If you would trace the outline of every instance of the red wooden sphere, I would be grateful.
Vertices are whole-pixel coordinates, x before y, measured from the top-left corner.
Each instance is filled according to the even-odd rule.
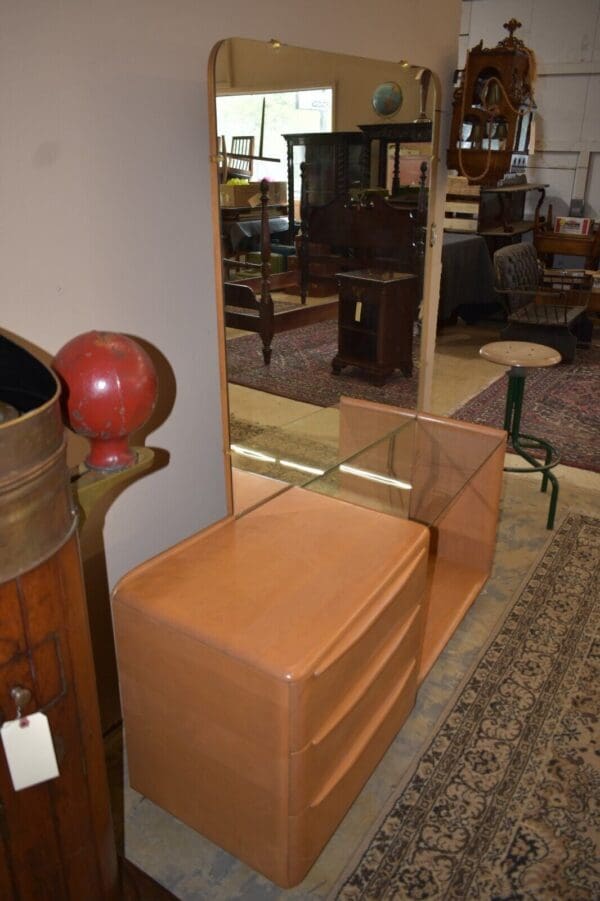
[[[86,463],[90,468],[113,471],[123,469],[135,462],[135,455],[129,447],[129,435],[141,427],[151,415],[157,396],[157,375],[151,359],[139,344],[123,334],[99,331],[92,331],[77,336],[62,347],[54,359],[53,366],[63,385],[63,399],[69,426],[77,433],[90,439],[91,447]]]

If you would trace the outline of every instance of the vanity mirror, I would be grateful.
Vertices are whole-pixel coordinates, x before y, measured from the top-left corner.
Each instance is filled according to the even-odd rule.
[[[219,212],[232,462],[234,469],[267,469],[288,484],[302,482],[322,468],[316,457],[335,457],[339,431],[337,405],[342,394],[416,408],[418,371],[411,366],[420,349],[412,342],[423,294],[423,276],[427,263],[427,204],[436,122],[435,90],[423,67],[340,55],[283,45],[279,42],[230,39],[222,42],[215,56],[215,128],[212,137],[219,177]],[[373,98],[385,84],[393,84],[403,101],[383,116]]]
[[[432,144],[422,69],[303,51],[270,42],[226,41],[218,50],[215,144],[221,179],[220,237],[227,344],[233,513],[123,578],[113,598],[131,782],[136,789],[282,887],[296,886],[306,875],[413,707],[418,687],[488,576],[493,552],[505,441],[504,432],[419,412],[387,393],[391,384],[415,385],[408,370],[412,360],[413,320],[426,267],[427,173]],[[375,87],[393,81],[402,90],[404,120],[378,116],[371,103]],[[415,179],[404,176],[405,146],[421,153]],[[239,120],[226,127],[220,101],[235,95]],[[245,164],[251,182],[228,181],[227,173]],[[173,723],[183,703],[192,727],[181,731]],[[354,367],[349,378],[331,373],[333,365]],[[314,122],[293,121],[309,105]],[[169,673],[168,681],[150,661],[159,659]],[[298,378],[297,358],[307,362]],[[257,237],[261,246],[241,246]],[[329,343],[317,333],[329,328]],[[168,747],[155,736],[169,735]]]

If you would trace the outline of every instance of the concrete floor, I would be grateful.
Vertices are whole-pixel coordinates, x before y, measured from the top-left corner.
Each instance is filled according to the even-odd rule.
[[[456,689],[476,660],[517,590],[552,535],[545,528],[548,497],[540,493],[538,476],[505,474],[496,556],[491,577],[422,685],[413,712],[303,883],[290,891],[280,889],[131,789],[125,790],[125,841],[127,857],[182,899],[220,901],[282,899],[325,899],[334,895],[336,885],[389,807],[413,760],[450,703]],[[438,339],[432,408],[435,413],[447,414],[503,373],[501,368],[477,359],[477,348],[497,334],[496,330],[457,326],[443,332]],[[258,422],[273,425],[286,425],[303,419],[312,409],[309,405],[263,395],[238,386],[230,386],[231,411]],[[561,466],[556,470],[560,483],[557,526],[569,510],[597,513],[600,508],[600,475]]]

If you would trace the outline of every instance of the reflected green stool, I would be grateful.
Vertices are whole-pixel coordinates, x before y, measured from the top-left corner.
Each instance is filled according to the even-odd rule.
[[[561,363],[561,355],[554,349],[544,345],[517,341],[500,341],[484,345],[479,352],[482,357],[491,362],[510,367],[508,374],[508,384],[504,423],[513,450],[528,463],[528,467],[505,467],[506,472],[538,472],[542,474],[541,492],[546,492],[549,481],[552,487],[547,523],[547,529],[553,529],[559,488],[558,481],[555,474],[551,470],[560,462],[560,456],[548,441],[522,433],[520,429],[525,382],[528,369],[551,366]],[[532,455],[529,450],[545,450],[545,458],[543,462]]]

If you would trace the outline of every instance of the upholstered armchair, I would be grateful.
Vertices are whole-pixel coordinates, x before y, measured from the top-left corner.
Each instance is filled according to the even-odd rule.
[[[506,310],[507,324],[500,336],[505,340],[520,340],[543,344],[554,348],[560,352],[564,363],[573,361],[577,344],[590,344],[593,325],[586,314],[590,285],[585,273],[543,269],[534,246],[525,242],[503,247],[494,254],[494,268],[496,288]]]

